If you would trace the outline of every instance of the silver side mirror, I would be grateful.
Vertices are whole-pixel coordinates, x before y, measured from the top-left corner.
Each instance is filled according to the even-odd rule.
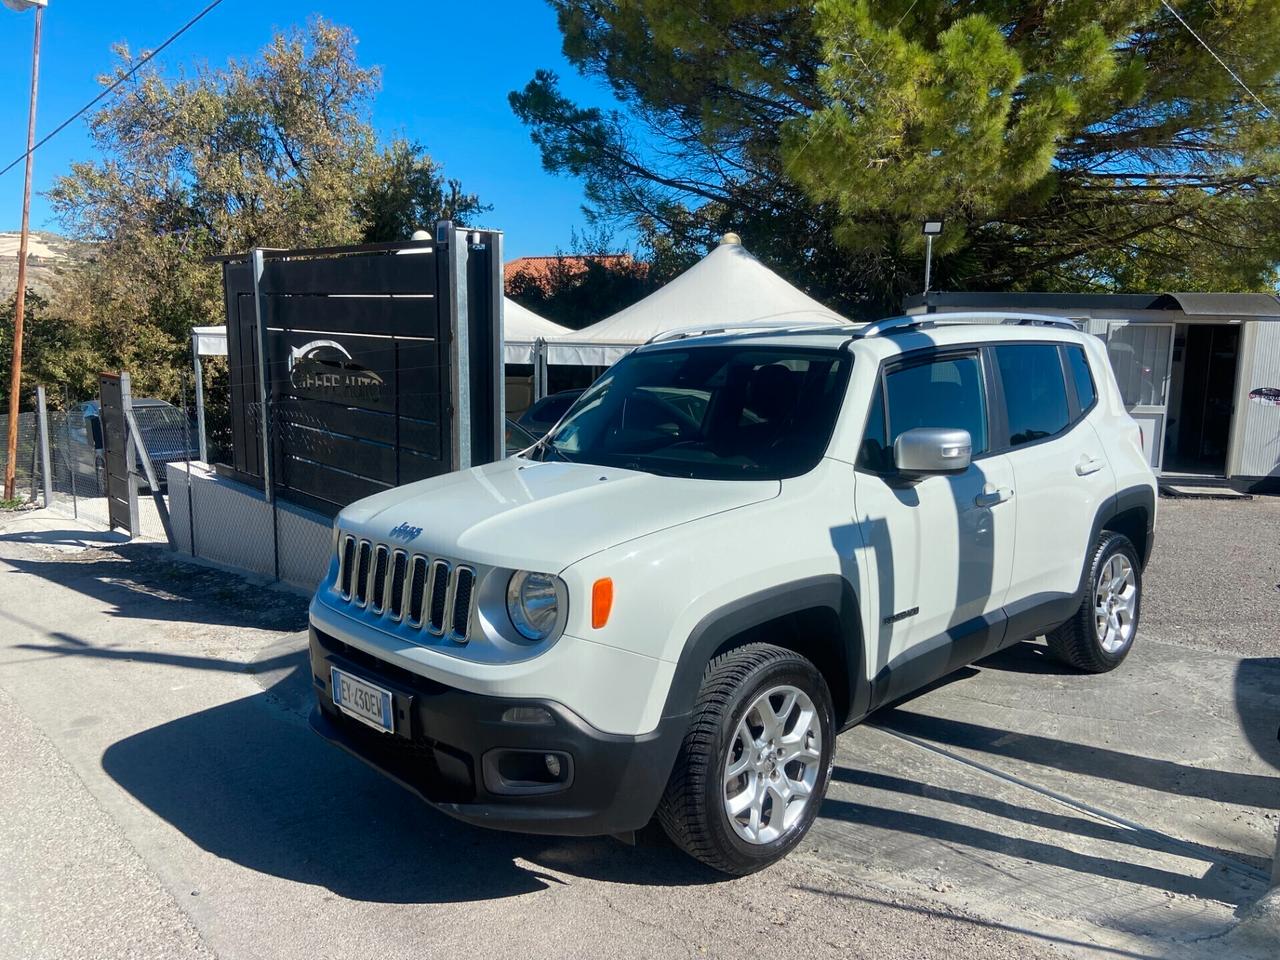
[[[971,462],[972,442],[968,430],[953,428],[920,427],[905,431],[894,441],[894,462],[899,472],[908,476],[921,476],[958,473],[968,468]]]

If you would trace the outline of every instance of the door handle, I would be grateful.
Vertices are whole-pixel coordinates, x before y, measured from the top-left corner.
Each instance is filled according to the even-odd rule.
[[[1078,476],[1083,477],[1099,471],[1103,468],[1104,464],[1103,459],[1091,457],[1085,455],[1076,463],[1075,470]]]
[[[1007,501],[1013,497],[1013,490],[1009,488],[994,488],[989,485],[984,488],[983,492],[976,496],[974,502],[977,507],[990,507]]]

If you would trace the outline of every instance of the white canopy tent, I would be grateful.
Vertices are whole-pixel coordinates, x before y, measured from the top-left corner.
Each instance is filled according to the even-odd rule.
[[[508,298],[504,298],[504,362],[511,364],[529,364],[533,362],[535,340],[557,338],[571,332],[569,328],[557,324],[540,316]]]
[[[780,321],[827,326],[850,322],[783,280],[744,248],[739,237],[731,232],[708,256],[650,296],[615,314],[588,327],[546,341],[545,353],[548,364],[607,366],[658,334],[696,325],[747,324],[758,321],[776,323]]]

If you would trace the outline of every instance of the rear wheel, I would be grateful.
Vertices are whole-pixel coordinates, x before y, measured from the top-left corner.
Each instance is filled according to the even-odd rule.
[[[1047,635],[1050,650],[1060,659],[1080,670],[1093,673],[1107,672],[1120,665],[1132,647],[1139,622],[1142,586],[1140,563],[1132,543],[1124,535],[1104,530],[1093,550],[1085,575],[1082,604],[1070,620]]]
[[[815,818],[829,783],[835,736],[831,698],[824,679],[810,661],[788,650],[764,644],[751,644],[725,653],[708,664],[690,725],[659,809],[659,820],[674,842],[693,857],[724,873],[740,875],[759,870],[784,856],[800,842]]]

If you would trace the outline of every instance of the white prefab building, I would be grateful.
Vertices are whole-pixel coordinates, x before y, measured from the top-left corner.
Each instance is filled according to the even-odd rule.
[[[1106,341],[1113,368],[1132,416],[1143,426],[1144,443],[1153,468],[1164,478],[1223,478],[1239,489],[1280,490],[1280,299],[1269,294],[1177,293],[1145,294],[937,293],[908,298],[904,306],[909,314],[986,310],[1014,311],[1065,317]]]

